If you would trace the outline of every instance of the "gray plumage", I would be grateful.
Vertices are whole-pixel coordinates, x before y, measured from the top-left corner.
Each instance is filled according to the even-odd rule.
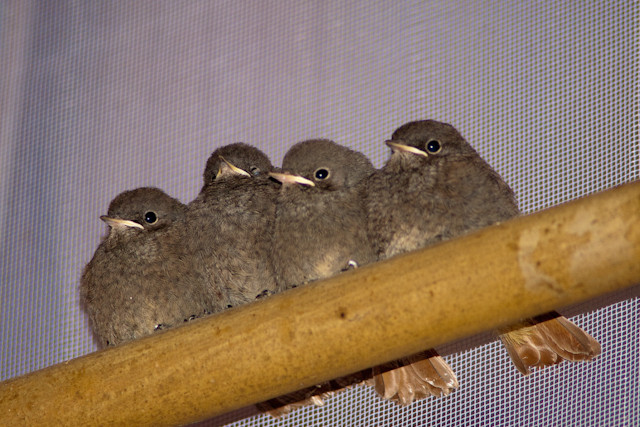
[[[368,231],[380,259],[423,247],[517,216],[519,212],[513,192],[497,173],[491,168],[451,125],[431,120],[422,120],[408,123],[398,128],[387,143],[394,151],[387,164],[367,181],[364,193],[368,211]],[[528,366],[538,366],[559,361],[557,355],[572,360],[589,359],[598,354],[600,349],[596,341],[578,327],[556,313],[540,328],[536,327],[533,320],[514,327],[504,331],[501,337],[518,368],[524,373],[528,373]],[[432,352],[427,360],[416,358],[397,363],[409,365],[375,376],[376,389],[383,395],[405,404],[422,397],[448,392],[458,386],[454,374],[437,354]]]
[[[330,277],[349,267],[351,260],[357,264],[366,264],[376,259],[368,242],[365,227],[366,212],[356,190],[358,183],[375,171],[371,162],[362,154],[328,140],[319,139],[300,142],[293,146],[286,154],[281,168],[307,180],[314,185],[285,180],[278,199],[274,236],[273,263],[279,286],[288,288],[319,279]]]
[[[221,177],[239,177],[238,172],[227,175],[225,172],[234,172],[227,168],[228,164],[225,164],[225,160],[244,171],[250,176],[257,177],[259,176],[267,178],[268,174],[273,168],[270,159],[260,150],[245,143],[239,142],[223,146],[215,150],[208,159],[205,168],[203,175],[204,182],[200,194],[204,196],[208,189],[209,192],[218,191],[224,191],[224,187],[216,185],[221,182]],[[243,180],[231,180],[241,186],[248,183]],[[227,181],[226,185],[230,185]]]
[[[103,239],[91,260],[85,268],[81,280],[81,303],[89,318],[94,335],[100,347],[115,345],[150,334],[157,329],[169,328],[214,310],[204,290],[207,286],[207,278],[200,274],[182,243],[185,237],[184,220],[185,206],[159,189],[147,187],[124,192],[114,198],[109,207],[107,216],[100,217],[109,225],[109,232]]]
[[[451,125],[430,120],[406,123],[393,133],[391,142],[414,148],[418,152],[409,152],[400,147],[393,148],[394,152],[386,165],[369,179],[366,193],[369,216],[368,229],[373,241],[377,243],[377,251],[381,260],[397,254],[420,248],[518,215],[518,208],[512,191],[502,179],[477,153]]]
[[[193,234],[190,244],[192,251],[200,254],[204,264],[214,277],[214,291],[223,293],[227,306],[235,306],[254,301],[258,297],[276,292],[277,288],[269,256],[275,217],[275,201],[279,188],[278,184],[269,179],[268,172],[272,170],[271,162],[260,150],[243,143],[235,143],[220,148],[213,152],[208,160],[204,174],[204,185],[198,197],[188,205],[187,222]]]
[[[366,212],[357,192],[358,183],[374,171],[371,162],[362,154],[329,140],[317,139],[297,143],[287,152],[283,160],[282,168],[286,173],[273,173],[273,177],[283,183],[278,200],[272,257],[279,288],[289,288],[332,276],[353,266],[365,264],[375,260],[375,255],[368,241],[364,225]],[[324,399],[352,384],[361,382],[368,378],[368,371],[331,381],[261,403],[258,408],[275,416],[286,414],[297,408],[311,404],[320,406],[324,404]]]

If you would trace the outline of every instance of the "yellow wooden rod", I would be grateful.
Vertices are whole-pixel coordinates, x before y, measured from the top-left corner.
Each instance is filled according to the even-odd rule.
[[[640,182],[636,182],[476,232],[465,237],[352,271],[170,330],[128,344],[95,353],[0,383],[0,425],[172,425],[197,421],[486,330],[581,301],[640,282]]]

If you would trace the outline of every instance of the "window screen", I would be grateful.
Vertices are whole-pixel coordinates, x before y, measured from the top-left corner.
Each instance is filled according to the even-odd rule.
[[[312,137],[326,137],[364,152],[380,167],[389,155],[384,142],[396,127],[409,120],[430,118],[452,123],[516,191],[522,211],[529,213],[640,178],[638,3],[581,1],[458,2],[440,1],[197,1],[184,3],[163,0],[106,2],[6,2],[0,6],[2,113],[0,117],[0,355],[2,380],[15,377],[95,350],[84,314],[79,310],[78,281],[106,229],[98,217],[105,214],[110,200],[123,190],[154,185],[187,203],[199,192],[206,158],[218,146],[242,140],[259,147],[278,165],[292,143]],[[465,352],[443,351],[458,376],[461,388],[444,399],[428,399],[404,408],[380,400],[370,388],[356,387],[327,401],[326,407],[302,409],[279,421],[244,409],[202,424],[211,426],[235,421],[237,426],[282,425],[407,426],[422,425],[632,425],[639,419],[640,351],[638,342],[639,304],[637,287],[622,298],[594,302],[567,314],[602,343],[603,354],[591,363],[563,364],[521,378],[497,341],[464,346]]]

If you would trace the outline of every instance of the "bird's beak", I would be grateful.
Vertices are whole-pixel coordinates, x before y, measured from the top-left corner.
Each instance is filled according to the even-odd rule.
[[[389,140],[385,142],[392,150],[394,152],[405,152],[425,157],[429,157],[427,153],[415,147],[402,144]]]
[[[311,186],[315,186],[314,182],[301,176],[290,174],[283,173],[269,172],[269,176],[275,179],[283,184],[298,184]]]
[[[223,163],[221,163],[220,167],[216,176],[217,177],[230,174],[251,177],[249,173],[242,169],[234,165],[221,156],[219,156]]]
[[[116,229],[134,228],[145,229],[142,225],[133,221],[116,218],[112,218],[104,215],[99,218],[106,223],[110,227]]]

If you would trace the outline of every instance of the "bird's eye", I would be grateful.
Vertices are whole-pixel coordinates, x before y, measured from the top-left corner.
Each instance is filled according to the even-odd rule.
[[[260,168],[256,167],[257,166],[252,166],[250,169],[251,174],[256,176],[260,174],[261,172]]]
[[[150,211],[144,214],[144,218],[145,222],[150,223],[148,224],[153,224],[157,222],[157,216],[154,212]]]
[[[441,149],[442,148],[440,142],[436,140],[430,140],[426,145],[427,151],[432,154],[438,153]]]
[[[318,168],[314,173],[314,177],[319,180],[323,180],[328,178],[330,174],[328,170],[324,168]]]

